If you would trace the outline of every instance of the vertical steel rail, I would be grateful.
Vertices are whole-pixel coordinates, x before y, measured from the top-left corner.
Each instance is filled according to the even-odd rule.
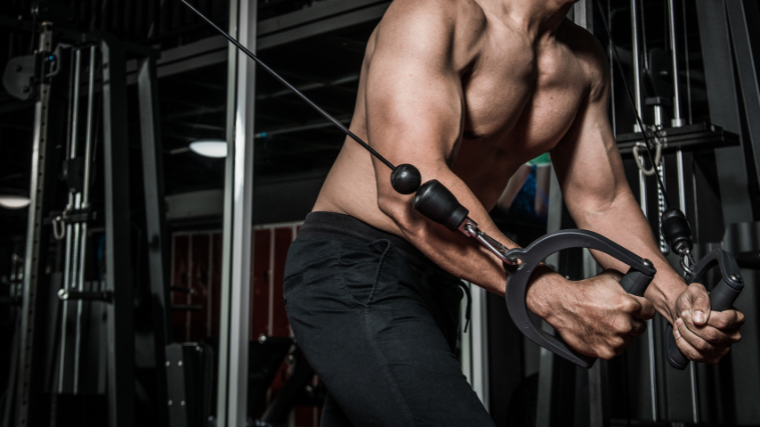
[[[690,68],[689,52],[688,33],[688,22],[686,18],[686,13],[687,1],[683,0],[682,5],[682,18],[683,26],[684,48],[684,57],[686,80],[687,101],[688,111],[688,124],[692,124],[693,121],[692,116],[692,104]]]
[[[78,121],[81,68],[81,49],[74,49],[74,73],[71,79],[73,89],[72,109],[70,113],[71,123],[71,133],[67,150],[68,156],[67,161],[77,158]],[[66,236],[63,289],[67,291],[73,288],[77,276],[76,272],[78,267],[76,253],[78,248],[79,224],[66,224]],[[67,364],[68,330],[67,326],[70,301],[62,301],[61,334],[60,349],[58,363],[58,393],[63,393],[67,372]],[[69,189],[69,202],[66,209],[78,209],[81,201],[79,195],[73,189]]]
[[[676,27],[674,7],[674,0],[668,0],[668,11],[669,37],[671,49],[672,69],[672,75],[674,88],[673,103],[673,118],[671,121],[672,127],[680,127],[684,125],[684,121],[681,117],[680,99],[679,76],[676,33]]]
[[[126,54],[116,40],[104,35],[100,42],[102,57],[104,151],[105,173],[106,270],[105,289],[113,293],[113,300],[107,306],[108,353],[107,386],[109,427],[134,427],[134,392],[135,388],[134,365],[134,349],[133,288],[130,233],[130,215],[127,108]]]
[[[753,148],[755,168],[757,174],[756,178],[760,181],[760,124],[757,119],[760,114],[760,86],[756,67],[755,56],[758,46],[752,46],[751,33],[749,25],[756,25],[757,14],[747,17],[746,6],[740,2],[726,2],[726,9],[731,31],[737,74],[741,88],[740,93],[744,106],[749,142]],[[760,39],[754,42],[759,43]]]
[[[230,306],[232,263],[233,204],[234,200],[233,194],[235,162],[233,141],[235,136],[235,119],[237,92],[237,65],[240,59],[237,48],[232,43],[228,43],[227,96],[226,139],[228,147],[228,151],[225,163],[225,177],[222,244],[222,271],[220,297],[219,355],[218,357],[216,422],[219,427],[227,427],[229,364],[229,348]],[[239,40],[240,36],[238,29],[239,0],[229,0],[229,34]]]
[[[40,360],[38,338],[35,334],[37,323],[38,291],[42,291],[42,284],[47,278],[42,276],[46,259],[46,246],[49,233],[43,224],[44,216],[49,208],[50,196],[47,191],[54,177],[51,176],[52,160],[49,155],[53,150],[48,139],[50,123],[49,119],[51,94],[51,83],[44,78],[38,87],[39,93],[35,105],[35,114],[31,169],[30,200],[24,264],[20,337],[20,347],[19,360],[25,362],[19,364],[16,401],[15,422],[16,427],[40,426],[47,411],[39,400],[32,395],[33,388],[38,384],[41,377],[41,371],[35,362]],[[38,48],[40,52],[50,52],[52,48],[53,36],[52,24],[42,23]]]
[[[138,61],[137,85],[139,104],[143,173],[143,179],[146,215],[146,227],[148,247],[148,263],[154,331],[154,352],[156,363],[156,399],[159,403],[159,425],[167,425],[168,421],[168,387],[165,360],[166,345],[171,341],[170,317],[169,272],[170,259],[165,221],[165,211],[163,177],[162,142],[161,138],[158,94],[155,56],[150,55]]]
[[[91,45],[89,51],[89,59],[87,105],[85,137],[84,174],[81,207],[85,209],[89,208],[89,182],[91,173],[93,125],[94,99],[95,61],[96,49],[95,45]],[[80,361],[81,349],[82,320],[84,305],[84,301],[80,300],[77,303],[76,328],[76,338],[74,362],[74,392],[76,395],[79,391]],[[84,273],[86,265],[86,255],[88,236],[88,221],[83,221],[81,225],[80,247],[78,273],[75,280],[77,290],[81,292],[84,291]]]
[[[219,400],[217,414],[219,426],[241,426],[246,424],[249,333],[250,303],[253,172],[255,83],[255,63],[230,45],[228,101],[228,149],[225,196],[225,221],[224,228],[222,310],[221,319]],[[256,46],[257,1],[242,1],[232,0],[230,6],[231,33],[254,53]]]
[[[630,0],[631,17],[632,45],[633,76],[634,84],[634,95],[636,108],[638,112],[642,112],[641,92],[640,59],[638,25],[638,0]],[[638,124],[634,124],[634,131],[638,132],[643,130],[638,129]]]
[[[704,62],[705,81],[711,122],[730,132],[742,135],[741,115],[739,110],[731,43],[726,6],[735,3],[716,0],[700,0],[693,3],[697,11],[700,38],[703,57],[711,59]],[[742,146],[714,149],[718,171],[721,204],[725,226],[735,223],[754,221],[750,199],[747,195],[748,171],[745,163],[735,161],[744,158],[744,144],[749,143],[742,138]]]

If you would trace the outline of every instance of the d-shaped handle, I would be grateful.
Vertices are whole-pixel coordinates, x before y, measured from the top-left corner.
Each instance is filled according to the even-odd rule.
[[[743,289],[744,285],[739,267],[735,259],[730,253],[719,248],[712,251],[695,265],[693,274],[687,276],[687,284],[700,282],[705,274],[715,266],[719,266],[722,278],[711,292],[709,297],[712,311],[723,311],[731,308],[736,299]],[[668,324],[666,328],[668,361],[671,366],[679,370],[684,370],[690,362],[677,346],[672,330],[672,325]]]
[[[625,263],[631,267],[620,283],[628,293],[641,297],[656,273],[656,271],[651,262],[640,257],[616,243],[594,232],[574,229],[576,230],[561,230],[541,237],[526,248],[510,251],[510,255],[520,259],[522,263],[517,269],[510,273],[505,297],[510,316],[523,334],[540,346],[584,368],[590,368],[596,359],[576,352],[561,340],[545,332],[530,320],[526,303],[526,295],[528,283],[533,270],[548,256],[561,250],[572,248],[585,248],[599,250]]]

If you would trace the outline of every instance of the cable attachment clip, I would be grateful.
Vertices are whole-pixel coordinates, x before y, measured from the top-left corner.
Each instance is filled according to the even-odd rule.
[[[692,253],[693,245],[690,226],[683,212],[676,208],[669,208],[663,212],[661,230],[663,237],[673,251],[679,255],[681,267],[688,274],[693,274],[692,268],[695,264]]]
[[[479,228],[477,223],[468,216],[458,229],[468,237],[473,237],[487,249],[494,254],[504,263],[510,266],[518,265],[519,261],[516,257],[510,255],[511,250],[481,230]]]
[[[655,154],[653,160],[654,163],[651,168],[647,169],[644,165],[643,159],[639,152],[639,148],[647,148],[646,142],[637,142],[632,150],[635,162],[637,166],[645,176],[651,176],[655,175],[656,171],[660,164],[662,159],[662,149],[664,144],[661,131],[662,126],[649,126],[648,129],[643,129],[642,133],[649,131],[653,133],[653,142],[655,146]]]

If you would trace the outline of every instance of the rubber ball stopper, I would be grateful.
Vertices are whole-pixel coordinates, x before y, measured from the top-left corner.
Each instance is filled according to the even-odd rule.
[[[401,164],[391,173],[391,182],[392,186],[398,193],[408,195],[406,194],[411,194],[417,191],[421,184],[421,175],[418,169],[414,166],[410,164]]]

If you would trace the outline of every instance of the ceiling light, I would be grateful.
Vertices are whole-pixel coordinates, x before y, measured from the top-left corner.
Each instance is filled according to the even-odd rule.
[[[227,156],[227,142],[222,140],[210,139],[201,139],[190,143],[189,148],[194,152],[205,157],[216,158],[223,158]]]
[[[30,198],[25,196],[13,195],[0,195],[0,206],[9,209],[19,209],[27,207],[30,203]]]

